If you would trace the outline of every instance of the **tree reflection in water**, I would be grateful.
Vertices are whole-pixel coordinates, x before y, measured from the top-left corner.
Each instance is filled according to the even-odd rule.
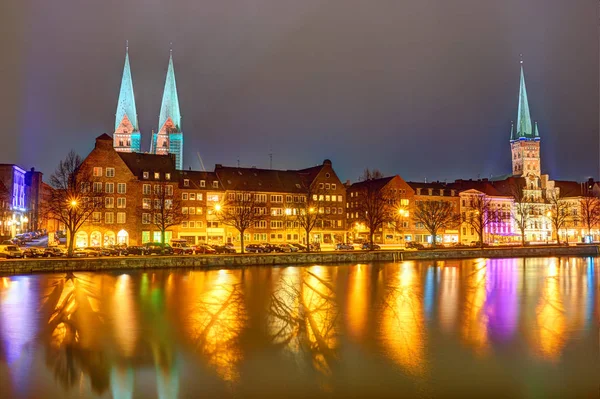
[[[239,342],[239,338],[247,321],[247,314],[244,302],[244,295],[238,273],[225,270],[221,270],[198,274],[194,273],[194,279],[189,282],[189,316],[191,321],[189,335],[196,349],[215,370],[222,379],[229,382],[237,381],[239,377],[238,365],[243,358]]]
[[[338,359],[336,352],[338,337],[339,308],[337,304],[333,285],[328,281],[327,273],[332,269],[316,266],[308,268],[288,268],[282,275],[271,296],[268,318],[268,329],[272,343],[277,347],[293,355],[301,365],[308,358],[314,369],[325,377],[330,377]],[[322,387],[329,388],[327,380],[323,380]]]
[[[42,300],[41,313],[49,315],[47,322],[39,336],[46,349],[46,365],[52,370],[57,381],[67,390],[75,386],[85,374],[89,376],[92,388],[96,393],[101,394],[108,389],[110,378],[110,365],[104,351],[99,347],[98,336],[104,327],[103,318],[99,311],[97,298],[92,289],[100,285],[101,276],[95,276],[93,280],[86,276],[77,277],[72,273],[68,273],[63,277],[51,281]]]

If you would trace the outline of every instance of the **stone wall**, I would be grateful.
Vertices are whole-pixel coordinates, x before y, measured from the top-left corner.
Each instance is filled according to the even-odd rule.
[[[131,257],[72,259],[33,259],[0,261],[0,275],[23,274],[42,272],[86,271],[97,271],[166,268],[206,268],[243,267],[257,265],[281,265],[363,263],[378,262],[393,262],[405,260],[419,260],[485,258],[545,257],[558,256],[598,256],[598,246],[577,246],[573,247],[535,247],[468,249],[424,251],[382,251],[366,252],[362,251],[278,254],[257,254],[215,255]]]

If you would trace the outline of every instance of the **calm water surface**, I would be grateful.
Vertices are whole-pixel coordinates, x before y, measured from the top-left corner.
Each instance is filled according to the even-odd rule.
[[[127,398],[304,397],[598,397],[600,392],[599,259],[583,258],[479,260],[358,265],[267,268],[204,271],[186,270],[96,274],[86,273],[0,277],[0,397],[18,398],[103,397]]]

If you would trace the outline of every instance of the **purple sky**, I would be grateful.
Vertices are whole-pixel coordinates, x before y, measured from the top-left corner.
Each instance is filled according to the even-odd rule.
[[[185,139],[184,165],[199,168],[196,152],[200,152],[207,168],[217,163],[233,165],[268,167],[270,151],[276,168],[309,167],[330,157],[341,178],[354,180],[366,166],[409,179],[454,179],[510,173],[509,130],[517,112],[519,54],[523,52],[532,117],[541,127],[543,172],[559,179],[582,179],[598,172],[598,60],[597,1],[587,0],[452,0],[299,0],[119,0],[89,1],[5,0],[0,7],[0,88],[0,117],[3,121],[0,160],[38,168],[49,175],[71,147],[84,156],[92,149],[94,137],[112,131],[124,56],[125,39],[129,40],[133,78],[144,149],[148,150],[151,129],[156,130],[170,43],[173,47]]]

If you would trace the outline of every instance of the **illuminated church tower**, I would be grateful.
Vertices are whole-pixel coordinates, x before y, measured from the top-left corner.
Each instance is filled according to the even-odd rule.
[[[164,89],[159,120],[158,132],[153,134],[151,144],[151,153],[156,154],[174,154],[176,161],[176,168],[181,170],[183,167],[183,133],[181,129],[181,118],[173,63],[172,50],[171,51]]]
[[[140,152],[140,144],[141,138],[139,130],[135,99],[132,80],[127,45],[125,61],[121,85],[116,114],[115,125],[115,131],[113,137],[113,145],[116,151],[129,152]]]
[[[531,119],[525,82],[523,66],[521,60],[519,103],[518,108],[517,125],[511,127],[511,134],[510,141],[512,156],[512,172],[513,176],[518,176],[525,177],[538,183],[541,176],[540,147],[540,139],[537,122],[533,126]]]

